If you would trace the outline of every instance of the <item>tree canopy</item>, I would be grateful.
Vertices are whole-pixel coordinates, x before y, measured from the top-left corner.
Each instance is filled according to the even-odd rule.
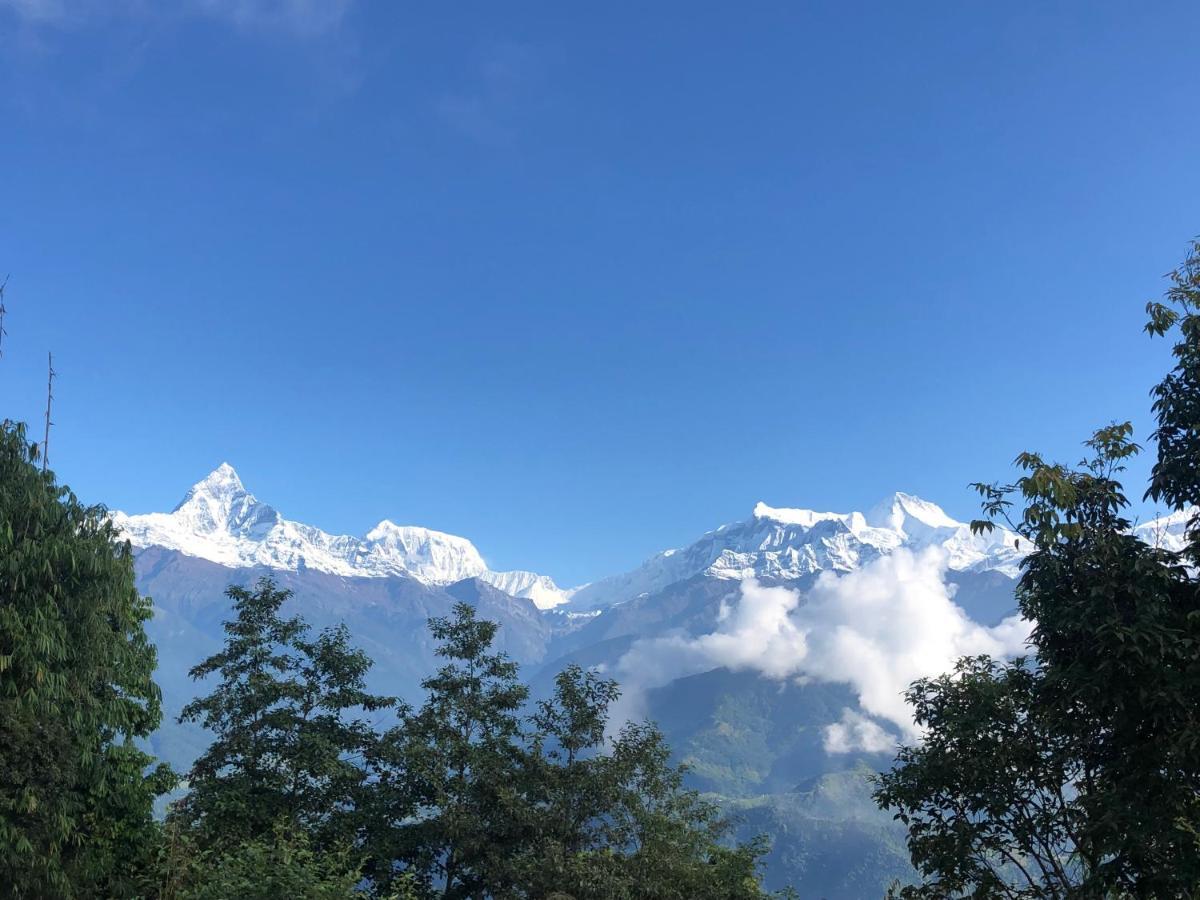
[[[670,752],[657,729],[648,723],[628,723],[609,743],[605,738],[610,705],[620,695],[616,683],[573,665],[558,674],[553,695],[530,708],[514,662],[492,649],[496,624],[478,619],[472,606],[460,602],[451,616],[430,621],[446,664],[424,683],[428,699],[385,736],[380,778],[392,807],[373,819],[385,828],[370,845],[375,853],[372,872],[384,886],[390,873],[404,873],[422,896],[449,898],[522,898],[551,897],[604,900],[642,897],[681,898],[755,898],[765,896],[757,878],[757,864],[766,848],[761,841],[741,846],[728,842],[729,824],[716,807],[683,787],[683,770],[670,764]]]
[[[134,743],[152,733],[161,719],[159,692],[152,679],[157,658],[144,630],[152,605],[135,590],[132,555],[100,506],[85,506],[41,464],[21,425],[7,422],[0,426],[0,896],[31,897],[120,896],[152,833],[153,798],[171,783],[166,769],[149,770],[153,760]]]
[[[1003,520],[1032,547],[1016,590],[1021,613],[1033,624],[1030,657],[1005,664],[984,658],[961,661],[955,674],[917,682],[908,693],[917,723],[926,730],[923,743],[901,749],[896,766],[877,781],[876,800],[908,825],[910,852],[927,883],[904,891],[906,896],[1111,897],[1193,897],[1200,878],[1200,526],[1195,507],[1200,498],[1200,243],[1195,243],[1184,265],[1172,274],[1166,303],[1149,303],[1147,332],[1174,337],[1174,367],[1153,391],[1157,456],[1145,495],[1184,517],[1184,547],[1176,550],[1146,542],[1134,535],[1120,473],[1138,448],[1128,422],[1101,428],[1087,443],[1090,455],[1074,467],[1049,462],[1034,452],[1016,458],[1022,474],[1014,484],[978,484],[987,518],[973,525],[984,530]]]
[[[175,807],[173,814],[202,829],[210,843],[225,845],[266,837],[281,823],[306,831],[321,847],[356,838],[358,804],[367,785],[368,771],[361,765],[376,737],[372,724],[360,716],[394,706],[395,699],[368,693],[364,680],[371,663],[363,652],[351,647],[345,626],[328,629],[313,637],[301,617],[281,617],[280,608],[292,595],[264,577],[253,590],[231,585],[226,594],[233,604],[234,618],[225,624],[226,642],[222,650],[194,666],[190,673],[196,680],[219,674],[220,679],[211,692],[190,702],[181,712],[181,721],[197,721],[215,736],[188,773],[188,794]]]

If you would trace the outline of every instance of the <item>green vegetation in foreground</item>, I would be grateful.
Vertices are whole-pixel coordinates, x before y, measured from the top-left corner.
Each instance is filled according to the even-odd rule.
[[[161,719],[158,691],[152,680],[157,657],[143,630],[152,608],[135,590],[132,556],[100,507],[86,507],[39,464],[37,448],[27,442],[23,426],[6,423],[0,428],[0,893],[25,897],[126,896],[134,889],[126,875],[144,863],[144,849],[153,842],[152,801],[171,781],[168,771],[150,768],[153,761],[134,744],[156,729]]]
[[[1182,268],[1172,274],[1167,304],[1149,303],[1148,333],[1174,336],[1174,368],[1153,391],[1157,452],[1146,496],[1175,510],[1192,510],[1180,553],[1149,545],[1132,536],[1119,474],[1137,448],[1128,422],[1101,429],[1087,443],[1091,455],[1075,468],[1049,463],[1031,452],[1017,458],[1023,475],[1012,485],[978,485],[989,519],[972,526],[983,530],[1000,518],[1034,547],[1016,591],[1020,609],[1034,625],[1031,657],[1006,663],[982,657],[961,660],[953,673],[915,683],[907,695],[926,734],[921,744],[902,749],[894,769],[878,778],[876,799],[907,825],[909,850],[926,883],[898,891],[902,897],[1185,898],[1200,896],[1200,511],[1200,251],[1198,241]]]

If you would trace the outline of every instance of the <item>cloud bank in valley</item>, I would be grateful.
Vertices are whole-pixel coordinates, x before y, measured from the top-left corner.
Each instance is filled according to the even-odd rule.
[[[889,751],[898,740],[919,736],[902,693],[913,680],[949,671],[960,656],[984,654],[1002,657],[1022,653],[1029,633],[1029,623],[1014,615],[993,628],[976,623],[953,601],[954,587],[946,581],[946,555],[936,546],[916,553],[901,549],[847,574],[823,572],[809,592],[765,586],[750,578],[742,583],[739,600],[721,608],[717,629],[697,637],[677,635],[637,641],[616,665],[616,676],[631,693],[630,706],[636,705],[639,692],[684,676],[723,667],[736,671],[754,671],[770,679],[846,683],[856,692],[861,710],[845,709],[841,720],[825,727],[825,747],[828,752]]]

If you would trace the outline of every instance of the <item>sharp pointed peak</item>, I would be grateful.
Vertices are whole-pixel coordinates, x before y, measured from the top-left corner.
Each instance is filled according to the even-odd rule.
[[[176,507],[176,511],[198,496],[217,497],[228,497],[236,495],[243,495],[248,494],[235,468],[227,462],[222,462],[204,477],[192,485],[184,497]]]
[[[195,484],[200,485],[210,483],[234,483],[241,484],[240,477],[234,467],[228,461],[223,461]]]
[[[237,471],[227,462],[222,462],[194,486],[197,487],[208,487],[220,490],[229,490],[244,491],[245,487]]]
[[[226,461],[222,461],[219,465],[208,474],[202,481],[207,482],[217,481],[227,483],[234,483],[241,487],[242,484],[241,479],[234,467]]]
[[[957,528],[962,524],[953,519],[938,505],[913,494],[897,491],[884,498],[870,510],[866,517],[871,526],[902,529],[905,520],[911,518],[927,526],[935,528]]]
[[[391,534],[415,534],[430,531],[419,526],[405,525],[401,525],[388,518],[383,518],[374,527],[367,532],[366,537],[370,539]]]

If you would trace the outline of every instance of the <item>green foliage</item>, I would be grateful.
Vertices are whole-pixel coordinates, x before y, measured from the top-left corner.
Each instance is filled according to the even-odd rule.
[[[369,712],[389,708],[395,701],[366,692],[363,681],[371,663],[364,653],[351,647],[344,627],[325,630],[314,639],[300,617],[282,618],[278,612],[291,593],[277,588],[270,579],[262,579],[253,590],[230,586],[226,594],[234,603],[235,617],[225,625],[227,640],[223,649],[191,669],[194,679],[217,674],[221,679],[211,693],[185,706],[180,719],[199,722],[216,736],[210,747],[197,759],[188,777],[189,792],[171,815],[201,830],[205,846],[225,846],[265,837],[281,820],[308,832],[321,848],[352,839],[357,829],[357,805],[368,784],[368,774],[361,764],[377,738],[368,722],[348,715],[356,710]]]
[[[1002,518],[1033,546],[1016,594],[1023,614],[1034,623],[1031,641],[1037,657],[1003,667],[984,659],[964,661],[955,676],[917,682],[909,694],[919,722],[928,729],[923,745],[903,749],[895,769],[880,778],[876,798],[909,825],[913,862],[930,880],[907,895],[1191,897],[1200,881],[1200,609],[1200,586],[1195,569],[1200,533],[1195,515],[1189,523],[1189,547],[1179,555],[1144,543],[1132,534],[1119,473],[1138,448],[1127,423],[1100,429],[1088,443],[1092,455],[1075,468],[1048,463],[1036,454],[1021,454],[1016,463],[1025,473],[1012,485],[978,485],[989,518]],[[1158,453],[1147,495],[1182,510],[1200,498],[1200,317],[1200,247],[1198,243],[1182,269],[1172,275],[1171,306],[1151,303],[1149,332],[1162,335],[1178,330],[1175,367],[1154,391]],[[1010,497],[1018,498],[1023,511],[1014,519]]]
[[[609,706],[619,696],[616,683],[572,665],[558,675],[554,697],[541,703],[531,722],[534,729],[525,765],[528,839],[515,863],[526,896],[543,896],[556,891],[572,897],[761,897],[755,877],[756,860],[766,849],[759,841],[733,848],[723,844],[730,827],[715,807],[682,786],[683,769],[669,765],[670,752],[658,729],[648,724],[627,724],[613,742],[609,753],[602,753]]]
[[[1176,366],[1152,392],[1157,425],[1154,437],[1157,444],[1157,457],[1146,496],[1177,509],[1200,506],[1200,477],[1197,472],[1197,462],[1200,458],[1200,241],[1194,241],[1189,256],[1181,267],[1168,275],[1172,283],[1167,293],[1168,304],[1152,303],[1146,307],[1150,320],[1145,329],[1153,335],[1165,336],[1173,331],[1179,332],[1173,350]],[[1191,562],[1200,561],[1200,552],[1196,540],[1200,530],[1193,526]]]
[[[157,867],[158,875],[148,887],[148,893],[160,900],[273,900],[347,900],[364,897],[356,888],[361,880],[359,868],[351,852],[344,847],[321,852],[314,850],[306,833],[281,820],[266,834],[217,848],[197,842],[195,832],[174,822],[166,827]]]
[[[670,752],[657,729],[647,724],[628,724],[608,748],[604,742],[609,707],[619,694],[615,683],[573,666],[558,675],[554,696],[525,716],[526,689],[518,682],[516,664],[491,648],[497,626],[478,619],[469,604],[459,604],[450,618],[430,621],[448,663],[426,682],[427,703],[387,734],[380,757],[377,804],[372,816],[370,876],[385,887],[393,873],[404,872],[420,896],[520,898],[550,897],[604,900],[647,897],[676,898],[756,898],[764,896],[755,873],[765,847],[761,840],[737,846],[728,842],[729,825],[714,806],[682,786],[683,771],[669,764]]]
[[[623,842],[614,813],[621,808],[621,780],[613,765],[613,758],[599,753],[605,737],[608,707],[619,696],[615,682],[574,665],[557,674],[554,697],[541,701],[531,719],[533,730],[528,752],[524,755],[522,778],[527,794],[526,820],[528,841],[514,865],[522,870],[520,880],[543,891],[562,890],[587,858]]]
[[[477,618],[470,604],[457,603],[450,618],[432,618],[429,630],[440,643],[438,655],[449,661],[422,685],[429,694],[423,707],[385,737],[392,784],[400,786],[393,798],[401,804],[385,820],[392,825],[384,839],[395,847],[389,854],[417,872],[422,884],[444,883],[444,897],[474,897],[491,884],[488,873],[503,869],[500,861],[511,851],[515,825],[516,782],[519,765],[520,710],[527,697],[527,689],[517,680],[518,666],[505,655],[491,650],[498,625]]]
[[[876,800],[884,807],[893,809],[909,831],[908,844],[913,861],[931,880],[901,896],[963,896],[1066,897],[1085,876],[1083,861],[1072,854],[1078,846],[1082,812],[1071,800],[1080,765],[1066,742],[1034,701],[1040,675],[1022,659],[1003,666],[985,657],[961,659],[953,673],[915,683],[906,694],[917,723],[927,731],[923,743],[901,749],[894,769],[877,780]]]
[[[23,426],[7,422],[0,426],[0,896],[28,897],[120,896],[152,829],[152,799],[168,787],[172,777],[164,768],[145,773],[152,761],[133,742],[150,734],[161,719],[159,692],[152,680],[156,659],[143,627],[151,615],[150,602],[136,593],[130,547],[120,539],[102,507],[86,507],[36,463],[36,450],[27,442]]]
[[[600,811],[595,821],[606,845],[590,856],[595,871],[580,873],[586,876],[573,892],[576,897],[636,897],[687,898],[757,898],[765,896],[756,879],[757,862],[769,847],[761,836],[745,844],[731,845],[725,842],[732,826],[716,806],[683,787],[683,768],[670,765],[670,751],[657,728],[649,724],[629,724],[622,730],[600,772],[600,783],[615,786],[615,795],[609,809]],[[588,888],[598,879],[603,887],[600,891]]]

